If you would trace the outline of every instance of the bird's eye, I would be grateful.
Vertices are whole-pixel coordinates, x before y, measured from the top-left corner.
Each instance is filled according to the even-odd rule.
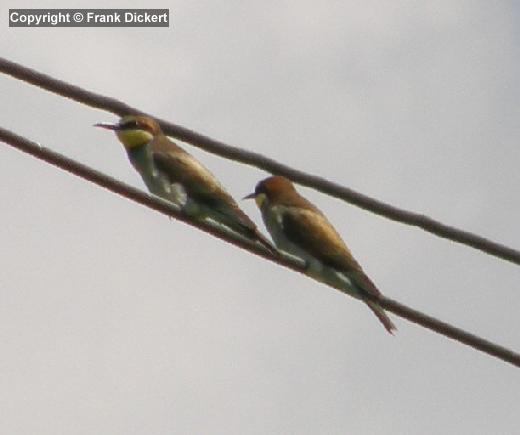
[[[137,120],[129,120],[119,126],[123,129],[134,129],[138,128],[138,124]]]

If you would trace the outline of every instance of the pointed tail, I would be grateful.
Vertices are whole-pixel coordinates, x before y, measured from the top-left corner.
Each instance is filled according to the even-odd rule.
[[[365,299],[364,301],[367,305],[377,317],[383,325],[388,332],[393,335],[393,334],[397,329],[396,327],[381,306],[380,306],[375,302]]]

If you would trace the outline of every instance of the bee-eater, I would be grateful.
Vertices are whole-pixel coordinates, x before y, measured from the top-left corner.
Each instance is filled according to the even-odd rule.
[[[139,173],[150,192],[177,205],[184,212],[193,218],[203,220],[208,218],[221,224],[244,237],[258,242],[271,251],[275,253],[275,248],[259,231],[255,225],[249,218],[238,206],[234,199],[226,191],[213,174],[191,155],[168,138],[162,131],[158,123],[150,117],[142,115],[129,115],[121,118],[118,124],[100,123],[95,126],[115,131],[119,140],[123,144],[132,165]]]
[[[377,297],[381,294],[375,285],[363,271],[338,233],[320,210],[297,192],[293,185],[287,178],[279,176],[272,176],[261,181],[256,185],[255,192],[244,198],[254,198],[261,212],[263,220],[276,245],[279,249],[304,260],[306,265],[306,273],[315,279],[330,285],[365,302],[382,323],[388,332],[392,333],[396,328],[381,306],[366,297],[367,295]]]

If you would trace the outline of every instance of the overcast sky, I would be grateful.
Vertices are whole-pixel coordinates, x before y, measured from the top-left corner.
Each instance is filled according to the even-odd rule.
[[[391,338],[364,305],[336,291],[245,252],[0,144],[2,216],[0,230],[0,434],[511,434],[519,431],[520,373],[517,368],[393,316],[399,332]],[[82,87],[115,98],[219,140],[267,155],[291,166],[317,174],[394,205],[413,210],[520,249],[519,97],[520,57],[519,8],[517,2],[452,1],[418,2],[384,1],[89,1],[66,1],[69,7],[151,7],[171,9],[169,29],[7,28],[7,4],[0,11],[2,56]],[[364,268],[385,295],[520,352],[520,268],[474,250],[388,220],[309,189],[298,188],[327,214]],[[112,114],[88,108],[0,74],[3,107],[0,125],[140,188],[145,188],[113,133],[91,127],[96,122],[117,120]],[[250,192],[265,173],[183,145],[213,171],[237,199]],[[243,203],[243,209],[265,230],[254,203]],[[35,1],[24,1],[16,7],[37,7]],[[46,7],[62,7],[64,2],[48,1]]]

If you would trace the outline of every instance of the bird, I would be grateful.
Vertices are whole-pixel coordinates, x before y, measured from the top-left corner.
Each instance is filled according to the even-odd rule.
[[[380,305],[374,300],[381,296],[380,291],[365,273],[350,251],[341,237],[323,213],[314,205],[299,194],[290,180],[282,176],[271,176],[261,181],[257,184],[253,193],[248,195],[243,199],[254,199],[260,211],[266,227],[278,249],[288,254],[302,259],[305,263],[305,273],[315,279],[332,286],[366,303],[383,325],[388,332],[392,334],[396,327]]]
[[[259,243],[272,253],[278,252],[271,242],[261,233],[253,222],[239,207],[233,198],[224,188],[214,175],[196,159],[165,135],[157,121],[149,116],[138,114],[131,114],[121,117],[118,123],[98,123],[94,126],[114,131],[126,150],[129,160],[144,182],[149,192],[175,204],[187,215],[198,220],[211,219],[246,238]]]

